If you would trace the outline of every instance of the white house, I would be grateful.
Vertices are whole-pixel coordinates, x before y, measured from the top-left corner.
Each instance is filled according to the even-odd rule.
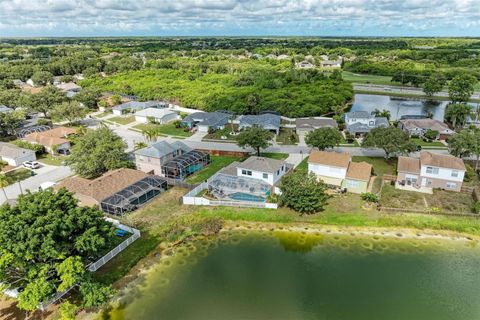
[[[345,121],[348,132],[354,135],[361,135],[367,133],[372,129],[379,127],[389,127],[389,120],[385,117],[376,117],[372,115],[365,111],[356,111],[354,112],[350,112],[345,114]]]
[[[135,121],[142,123],[147,123],[153,121],[160,124],[165,124],[172,121],[180,119],[178,112],[170,110],[166,108],[161,109],[155,108],[148,108],[139,111],[135,113]]]
[[[34,151],[32,150],[21,148],[15,145],[7,143],[0,142],[0,159],[8,163],[8,165],[16,167],[16,166],[20,166],[23,162],[28,161],[32,161],[36,160],[36,156]]]
[[[287,165],[285,161],[268,158],[253,156],[242,162],[237,165],[237,176],[241,176],[261,180],[268,183],[270,185],[274,185],[287,171]]]
[[[326,152],[324,151],[312,151],[309,157],[308,162],[308,171],[313,173],[327,184],[337,186],[341,186],[343,180],[345,179],[350,161],[351,161],[351,157],[349,153]]]

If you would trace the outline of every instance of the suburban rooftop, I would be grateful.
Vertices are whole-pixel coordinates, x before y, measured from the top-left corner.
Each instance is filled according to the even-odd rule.
[[[253,156],[238,164],[238,167],[244,169],[253,170],[263,172],[272,173],[276,173],[280,168],[286,164],[286,162],[282,160],[272,159],[263,157]]]
[[[338,167],[343,168],[348,168],[351,158],[350,153],[320,151],[315,150],[310,153],[310,155],[307,162],[311,163],[325,165]]]

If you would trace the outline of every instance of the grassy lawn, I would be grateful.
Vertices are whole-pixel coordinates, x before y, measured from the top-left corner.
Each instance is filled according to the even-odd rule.
[[[439,190],[434,190],[432,194],[426,194],[418,192],[399,190],[391,185],[384,185],[381,197],[381,204],[386,207],[390,207],[408,209],[415,209],[419,210],[437,208],[442,211],[470,213],[472,212],[473,199],[470,194]]]
[[[435,147],[448,148],[444,144],[438,141],[427,142],[422,140],[421,138],[411,138],[412,141],[417,145],[419,145],[426,148],[431,147]]]
[[[299,142],[299,138],[297,134],[295,133],[294,129],[288,128],[281,128],[279,133],[276,137],[276,139],[277,143],[281,144],[290,145],[294,145],[298,143]]]
[[[6,173],[5,174],[7,181],[8,185],[16,183],[16,182],[24,180],[32,176],[32,171],[28,169],[24,168],[18,168],[20,169],[13,170]]]
[[[238,157],[222,156],[211,156],[211,163],[205,168],[189,177],[186,181],[193,184],[199,183],[203,182],[212,176],[218,171],[223,168],[235,161],[239,161],[243,158]]]
[[[162,124],[141,123],[143,124],[138,124],[132,127],[133,128],[142,131],[147,130],[154,129],[158,130],[159,135],[162,136],[167,136],[167,135],[179,137],[188,137],[192,135],[192,133],[187,131],[186,132],[184,128],[177,128],[174,123],[165,124],[161,125]]]
[[[356,140],[354,140],[354,141],[350,143],[346,141],[344,137],[342,137],[342,141],[341,139],[340,145],[348,146],[359,147],[360,147],[360,146]]]
[[[391,76],[370,75],[368,74],[358,74],[347,71],[343,71],[342,74],[343,79],[354,83],[378,84],[393,85],[399,85],[401,84],[395,82],[391,82]]]
[[[373,173],[377,176],[374,181],[373,187],[372,188],[372,192],[375,193],[379,192],[381,187],[382,175],[387,174],[391,175],[395,174],[397,162],[396,158],[389,159],[388,162],[383,158],[379,157],[353,156],[352,159],[355,162],[367,162],[373,166]]]
[[[133,115],[129,116],[122,117],[124,116],[118,116],[110,118],[107,120],[109,121],[117,123],[121,125],[126,125],[131,123],[135,121],[135,116]]]
[[[266,152],[268,153],[261,153],[259,154],[263,157],[280,160],[284,160],[288,158],[289,154],[285,153],[270,153]]]
[[[63,164],[61,163],[67,159],[67,157],[63,156],[57,156],[49,154],[43,154],[39,156],[37,160],[42,163],[48,165],[59,166]]]
[[[112,112],[110,111],[105,111],[101,113],[96,115],[97,118],[103,118],[107,116],[112,115]]]
[[[307,171],[308,169],[308,160],[309,156],[305,157],[302,161],[296,168],[298,170],[302,170]]]
[[[221,140],[224,141],[235,141],[237,136],[229,134],[232,132],[232,128],[230,124],[228,124],[225,128],[220,130],[216,130],[215,132],[205,135],[203,139]],[[238,132],[238,124],[233,124],[233,130],[234,132]],[[228,139],[222,139],[222,137],[226,137]]]

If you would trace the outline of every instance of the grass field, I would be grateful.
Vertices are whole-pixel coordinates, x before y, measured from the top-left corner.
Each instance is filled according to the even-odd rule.
[[[177,128],[173,123],[165,124],[158,124],[144,123],[140,124],[137,124],[131,128],[136,129],[142,131],[147,130],[154,129],[158,130],[159,136],[163,136],[188,137],[192,135],[192,133],[187,131],[186,132],[184,128]]]
[[[299,142],[299,138],[298,136],[293,129],[289,128],[281,128],[279,133],[276,137],[276,142],[280,144],[289,145],[294,145],[298,143]]]
[[[135,121],[135,116],[131,115],[132,116],[124,116],[126,117],[119,116],[113,117],[108,119],[108,122],[109,121],[120,124],[121,125],[126,125],[131,123]]]
[[[357,74],[347,71],[343,71],[342,74],[343,79],[354,83],[378,84],[395,85],[400,85],[400,83],[392,82],[391,81],[392,76],[367,75],[369,74]]]
[[[429,147],[433,147],[448,148],[444,144],[438,141],[426,142],[424,141],[420,138],[412,138],[411,140],[417,145],[428,148]]]
[[[6,173],[5,174],[8,185],[10,185],[16,183],[16,182],[24,180],[32,176],[32,171],[28,169],[24,168],[18,168],[20,169],[13,170]]]
[[[235,161],[239,161],[243,158],[238,157],[222,156],[211,156],[211,162],[208,166],[189,177],[186,181],[193,184],[199,183],[203,182],[212,176],[218,171],[223,168]]]
[[[42,163],[46,164],[47,165],[59,166],[63,164],[61,163],[67,159],[67,157],[63,156],[57,156],[50,154],[46,153],[41,155],[40,155],[37,160]]]
[[[260,153],[261,157],[271,158],[272,159],[283,160],[287,159],[289,155],[286,153],[271,153],[265,152],[267,153]]]
[[[373,193],[376,193],[380,191],[381,185],[382,176],[385,174],[395,174],[397,159],[395,158],[390,159],[386,162],[384,158],[373,157],[359,156],[355,156],[351,158],[355,162],[360,162],[365,161],[373,166],[373,172],[377,177],[375,178],[372,190]]]

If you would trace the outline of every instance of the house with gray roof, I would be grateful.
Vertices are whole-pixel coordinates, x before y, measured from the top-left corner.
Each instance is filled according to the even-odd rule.
[[[167,108],[169,104],[163,101],[147,101],[143,102],[137,101],[128,101],[130,102],[123,103],[112,108],[113,114],[119,116],[129,112],[134,112],[142,110],[149,108]]]
[[[34,151],[32,150],[21,148],[15,145],[8,143],[0,142],[0,159],[5,162],[9,165],[14,167],[22,165],[26,161],[32,161],[36,160],[36,156]]]
[[[199,132],[208,132],[210,128],[214,130],[223,129],[229,121],[231,114],[224,112],[217,111],[213,112],[196,112],[189,115],[182,120],[182,126],[186,127],[190,129],[197,127]]]
[[[262,128],[266,130],[275,132],[275,134],[279,134],[280,129],[281,117],[276,114],[265,113],[267,114],[253,115],[244,115],[240,117],[239,122],[239,128],[244,129],[250,127],[257,126]]]
[[[182,155],[192,150],[185,143],[178,141],[171,143],[165,141],[161,141],[155,143],[148,147],[138,150],[134,152],[135,158],[135,162],[137,169],[147,173],[153,173],[158,175],[162,175],[161,166],[173,159]]]
[[[311,131],[321,128],[338,128],[338,125],[336,121],[331,118],[298,118],[295,120],[296,130],[297,134],[305,134]]]
[[[361,136],[371,131],[372,129],[380,127],[389,127],[389,120],[385,117],[377,117],[365,111],[357,111],[353,112],[345,113],[345,118],[346,128],[348,132],[355,136]]]

